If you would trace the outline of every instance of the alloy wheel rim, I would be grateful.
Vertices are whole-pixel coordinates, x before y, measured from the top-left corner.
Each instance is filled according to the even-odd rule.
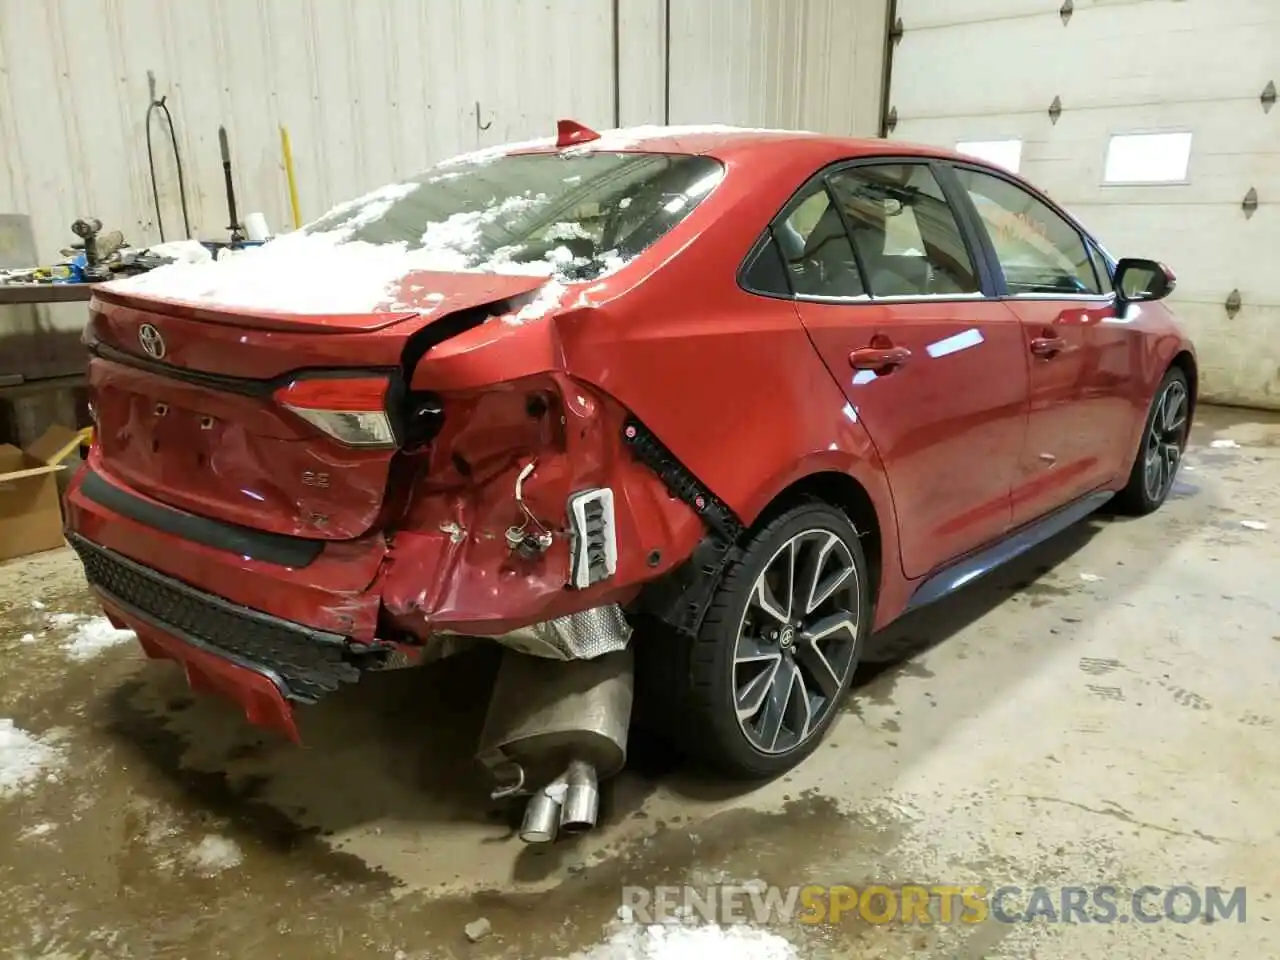
[[[1158,399],[1144,445],[1144,491],[1151,501],[1157,503],[1163,500],[1173,484],[1185,445],[1187,433],[1188,395],[1186,387],[1180,380],[1173,380],[1165,388]]]
[[[736,715],[741,731],[756,750],[768,754],[782,754],[795,750],[812,737],[835,706],[855,661],[862,585],[850,550],[841,538],[828,530],[812,529],[793,536],[775,552],[756,579],[739,624],[732,665]]]

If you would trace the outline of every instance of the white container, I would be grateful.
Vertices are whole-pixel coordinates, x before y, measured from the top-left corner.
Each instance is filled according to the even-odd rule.
[[[270,238],[270,231],[263,212],[251,212],[246,215],[244,225],[248,240],[257,242],[264,241]]]

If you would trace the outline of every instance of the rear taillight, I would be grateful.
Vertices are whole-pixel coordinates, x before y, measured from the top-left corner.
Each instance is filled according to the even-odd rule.
[[[340,442],[349,446],[386,448],[396,446],[396,437],[386,407],[390,381],[387,377],[322,377],[297,379],[275,392],[274,399],[281,405]]]

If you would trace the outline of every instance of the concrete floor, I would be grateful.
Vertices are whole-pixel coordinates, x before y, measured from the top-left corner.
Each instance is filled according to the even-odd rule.
[[[543,849],[522,847],[502,810],[492,810],[470,761],[494,661],[484,655],[372,679],[302,714],[304,749],[261,736],[221,701],[192,698],[173,666],[147,663],[131,643],[96,648],[72,614],[93,614],[73,555],[61,550],[0,567],[0,718],[12,719],[9,780],[0,783],[0,957],[536,958],[590,950],[604,939],[623,885],[761,879],[775,884],[911,882],[1004,885],[1247,886],[1247,921],[1190,924],[870,926],[778,927],[804,957],[895,958],[1251,957],[1280,955],[1280,807],[1280,746],[1276,730],[1280,661],[1280,420],[1229,411],[1205,410],[1172,502],[1144,521],[1094,520],[1045,545],[1015,566],[874,638],[849,707],[820,751],[790,777],[743,794],[643,755],[607,788],[605,824],[591,836]],[[483,915],[494,933],[472,946],[462,926]],[[28,746],[26,774],[13,772],[14,743]]]

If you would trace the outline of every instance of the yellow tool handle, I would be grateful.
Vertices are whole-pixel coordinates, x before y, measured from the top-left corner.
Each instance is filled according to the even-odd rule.
[[[287,128],[282,125],[280,129],[282,155],[287,179],[292,217],[294,229],[298,229],[302,224],[293,160],[290,137]]]

